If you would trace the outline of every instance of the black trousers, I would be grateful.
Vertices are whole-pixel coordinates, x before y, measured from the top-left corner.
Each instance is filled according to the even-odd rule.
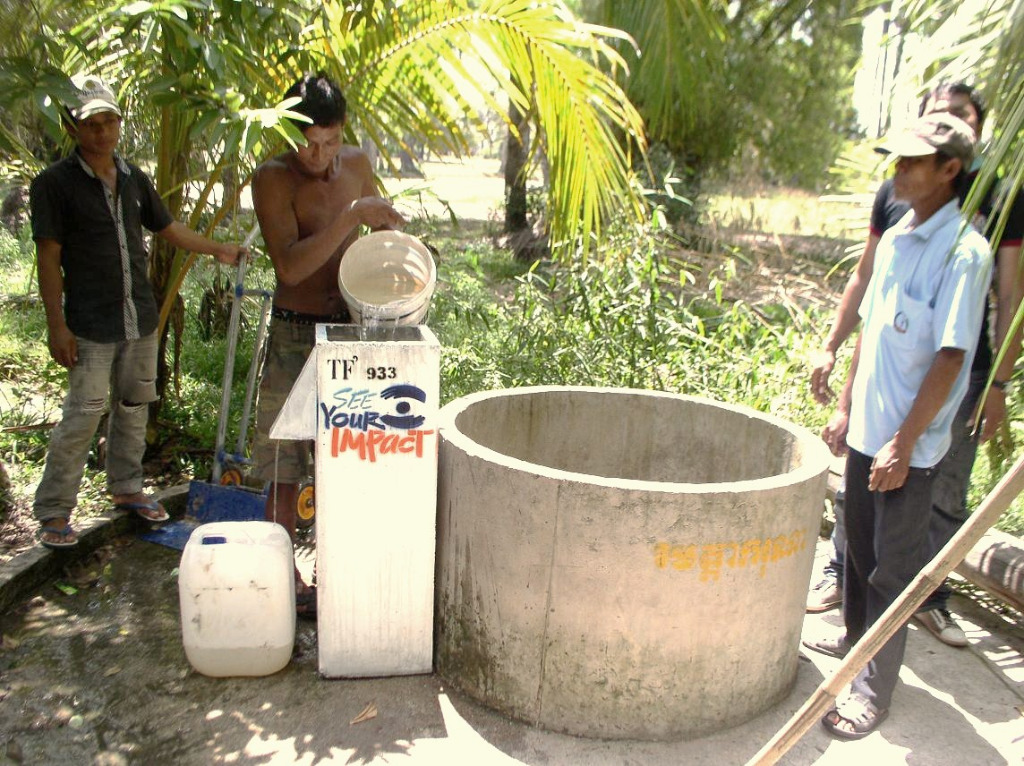
[[[852,450],[847,457],[845,511],[847,539],[845,561],[843,616],[849,641],[857,641],[895,600],[929,560],[929,526],[935,469],[911,468],[905,484],[899,489],[886,492],[868,490],[872,458]],[[862,694],[882,710],[889,707],[904,656],[907,630],[905,624],[883,647],[853,682],[852,690]]]

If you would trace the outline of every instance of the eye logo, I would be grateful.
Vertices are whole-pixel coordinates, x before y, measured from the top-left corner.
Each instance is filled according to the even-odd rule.
[[[426,395],[424,391],[415,386],[407,384],[399,384],[384,389],[381,394],[381,398],[386,400],[395,399],[395,414],[384,414],[379,417],[380,421],[392,428],[409,430],[417,428],[425,422],[426,416],[411,414],[413,406],[409,400],[413,400],[426,403]]]

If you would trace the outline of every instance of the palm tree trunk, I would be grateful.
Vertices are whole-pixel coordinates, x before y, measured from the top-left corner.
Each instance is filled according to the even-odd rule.
[[[187,179],[190,151],[186,128],[183,124],[181,113],[165,108],[161,115],[161,134],[156,184],[158,189],[171,190],[165,199],[168,210],[176,221],[182,219],[183,185]],[[147,443],[152,444],[155,439],[155,426],[172,371],[168,363],[167,345],[170,337],[169,329],[173,326],[175,350],[180,346],[184,319],[184,310],[182,298],[177,294],[169,320],[161,333],[158,355],[157,376],[157,399],[149,407],[149,425]],[[176,249],[161,239],[154,238],[150,266],[150,278],[158,307],[162,306],[173,280]]]
[[[526,181],[525,171],[527,158],[524,140],[528,134],[528,122],[521,110],[510,99],[509,112],[509,121],[516,129],[509,128],[506,142],[504,167],[505,189],[505,226],[504,231],[508,234],[514,234],[528,229]]]

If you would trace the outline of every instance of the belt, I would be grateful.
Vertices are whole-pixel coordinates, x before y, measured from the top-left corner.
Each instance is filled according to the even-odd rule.
[[[331,315],[321,315],[304,313],[282,308],[276,306],[272,306],[271,311],[271,316],[275,319],[293,324],[304,325],[349,323],[351,320],[347,310]]]

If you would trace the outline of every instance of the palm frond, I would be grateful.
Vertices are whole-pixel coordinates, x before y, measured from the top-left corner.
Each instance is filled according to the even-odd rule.
[[[576,21],[562,3],[490,0],[475,10],[462,3],[403,2],[400,15],[385,2],[374,11],[352,12],[339,3],[326,3],[321,39],[311,42],[333,57],[356,118],[369,135],[402,141],[406,135],[415,135],[434,151],[466,151],[466,118],[477,110],[467,94],[473,92],[476,101],[505,115],[498,98],[512,99],[524,113],[533,114],[543,138],[550,169],[548,196],[552,237],[556,247],[583,241],[584,253],[610,217],[640,220],[643,210],[642,198],[633,188],[627,145],[645,147],[642,119],[607,70],[624,68],[624,62],[609,42],[610,31]]]
[[[680,122],[693,127],[717,95],[711,84],[720,82],[714,71],[722,62],[721,52],[726,41],[726,32],[719,17],[714,11],[716,4],[686,0],[660,0],[660,2],[602,2],[602,23],[630,32],[629,49],[619,46],[630,65],[626,87],[631,99],[643,112],[647,120],[648,134],[654,141],[680,131]],[[643,50],[637,48],[634,39],[643,41]]]

